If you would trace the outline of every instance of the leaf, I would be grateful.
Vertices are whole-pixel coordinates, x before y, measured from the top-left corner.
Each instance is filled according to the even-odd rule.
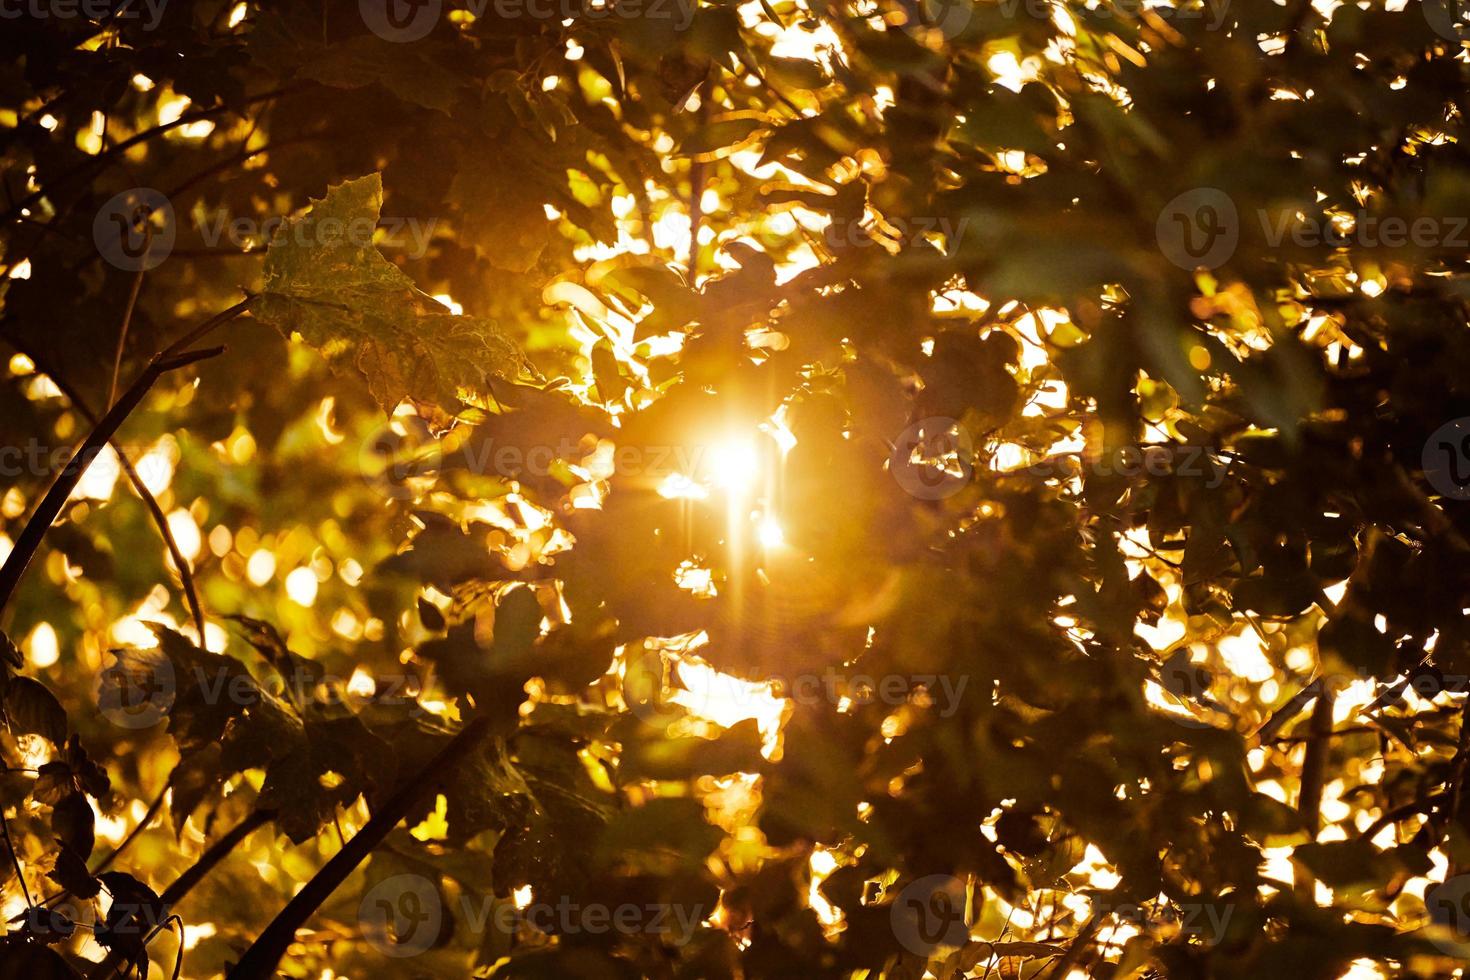
[[[764,125],[759,120],[743,118],[711,122],[695,132],[681,142],[678,149],[681,154],[692,156],[712,153],[742,143]]]
[[[311,18],[296,12],[259,11],[249,38],[251,54],[258,62],[283,77],[297,76],[340,89],[354,89],[376,84],[406,102],[447,113],[454,104],[457,90],[463,86],[464,76],[444,65],[450,52],[440,45],[427,42],[408,46],[367,32],[337,43],[323,45],[311,37]]]
[[[46,876],[76,897],[86,899],[97,895],[101,887],[101,882],[92,876],[88,870],[85,861],[69,848],[63,847],[58,854],[55,866]]]
[[[80,980],[81,975],[71,968],[59,954],[49,948],[29,943],[18,937],[0,940],[0,980]]]
[[[0,631],[0,663],[17,671],[21,670],[24,666],[24,659],[23,655],[5,632]]]
[[[65,744],[68,725],[66,714],[58,699],[43,683],[27,677],[13,677],[0,693],[0,705],[3,709],[7,726],[13,735],[36,734],[43,736],[59,747]]]
[[[90,858],[95,842],[95,815],[91,805],[83,794],[75,793],[65,797],[54,806],[52,814],[52,829],[55,836],[82,858]]]
[[[455,314],[416,288],[405,274],[386,260],[370,242],[383,200],[381,177],[376,173],[335,186],[303,216],[279,228],[271,243],[264,268],[264,290],[255,307],[255,316],[289,336],[299,334],[307,344],[320,351],[334,370],[360,372],[379,405],[390,414],[404,398],[436,408],[444,415],[455,413],[463,400],[483,403],[491,397],[491,379],[514,377],[522,360],[516,346],[489,320]]]

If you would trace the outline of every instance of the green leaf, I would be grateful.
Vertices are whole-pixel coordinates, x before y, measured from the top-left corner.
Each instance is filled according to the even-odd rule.
[[[334,370],[360,372],[380,406],[390,413],[404,398],[454,414],[463,402],[488,401],[491,379],[515,376],[522,359],[515,345],[489,320],[455,314],[415,287],[410,279],[382,256],[370,242],[384,199],[380,175],[372,174],[334,187],[303,216],[277,230],[267,254],[264,273],[265,288],[254,309],[256,317],[289,335],[299,334],[307,344],[320,351]]]

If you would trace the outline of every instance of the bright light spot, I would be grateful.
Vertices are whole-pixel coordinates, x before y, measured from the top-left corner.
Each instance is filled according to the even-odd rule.
[[[54,665],[59,659],[59,644],[57,635],[51,624],[42,622],[33,630],[27,644],[30,662],[37,668],[45,668]]]
[[[1226,666],[1232,674],[1259,684],[1274,677],[1275,670],[1264,654],[1264,645],[1253,629],[1220,638],[1217,645],[1219,652]]]
[[[8,274],[8,278],[15,279],[27,279],[31,278],[32,267],[29,259],[25,259],[16,265]]]
[[[444,306],[452,313],[457,316],[463,315],[464,309],[462,305],[456,301],[447,293],[440,293],[433,296],[435,300]]]
[[[319,584],[315,573],[309,568],[303,566],[295,569],[288,574],[284,583],[288,595],[293,601],[302,606],[309,607],[314,604],[317,594]]]
[[[223,525],[217,525],[209,534],[208,540],[211,551],[216,557],[222,558],[233,549],[233,536],[229,528]]]
[[[528,884],[513,891],[513,900],[517,909],[522,910],[529,906],[532,902],[534,897],[532,886]]]
[[[167,524],[178,548],[185,559],[191,562],[196,559],[202,549],[202,536],[197,524],[188,510],[178,509],[167,516]]]
[[[774,518],[768,516],[762,520],[759,529],[759,539],[762,546],[768,549],[778,548],[785,543],[784,532],[778,521]]]
[[[269,582],[274,575],[276,567],[275,555],[263,548],[254,552],[248,560],[246,570],[247,578],[253,585],[262,586]]]
[[[176,123],[184,114],[191,104],[191,100],[187,96],[175,94],[160,100],[158,112],[159,125],[166,126]],[[177,128],[177,133],[187,139],[201,139],[209,135],[215,129],[215,123],[207,118],[189,123]]]
[[[344,441],[345,435],[334,429],[335,396],[328,396],[320,402],[316,418],[316,424],[326,443],[330,445],[337,445]]]
[[[698,660],[678,660],[676,670],[683,689],[674,688],[668,699],[671,703],[679,704],[695,715],[727,728],[747,719],[755,719],[762,736],[762,754],[767,758],[771,757],[777,746],[781,721],[789,703],[786,699],[776,696],[772,682],[751,682],[720,671]]]
[[[808,895],[809,904],[821,923],[827,927],[834,927],[840,924],[843,918],[842,911],[826,899],[820,890],[822,883],[840,866],[834,853],[818,845],[813,851],[809,860],[811,874]]]
[[[354,671],[346,686],[348,693],[365,698],[371,698],[376,691],[376,684],[371,674],[359,666]]]
[[[447,800],[443,794],[437,794],[434,812],[429,813],[420,824],[410,830],[411,835],[416,839],[421,841],[442,840],[448,837],[447,812]]]
[[[248,12],[248,5],[242,1],[236,5],[232,10],[226,25],[232,29],[240,24],[244,19]]]
[[[191,951],[201,940],[214,936],[217,932],[217,927],[212,923],[204,922],[196,925],[184,924],[183,929],[183,948]]]
[[[162,494],[171,484],[178,455],[177,445],[170,436],[165,436],[141,459],[136,462],[135,469],[147,489],[155,496]]]
[[[657,492],[666,499],[703,499],[708,497],[708,490],[683,474],[674,473],[668,476],[661,482]]]
[[[755,480],[758,462],[757,452],[749,441],[731,440],[710,446],[705,459],[705,469],[708,476],[714,483],[730,491],[740,491],[750,486]]]
[[[121,463],[110,445],[104,447],[84,472],[72,494],[72,499],[107,500],[111,498],[117,482],[121,475]]]
[[[316,600],[316,589],[318,585],[315,572],[303,566],[298,569],[294,569],[285,578],[285,594],[290,595],[292,601],[299,605],[312,605]]]
[[[686,560],[675,571],[674,575],[676,586],[701,598],[711,598],[719,594],[713,582],[711,570],[697,565],[692,561]]]

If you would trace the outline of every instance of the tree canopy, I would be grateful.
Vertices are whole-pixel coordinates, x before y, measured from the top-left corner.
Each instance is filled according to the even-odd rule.
[[[1461,975],[1470,936],[1470,160],[1465,151],[1470,32],[1458,0],[1095,0],[0,0],[0,913],[0,979],[75,976],[749,978],[1353,978]]]

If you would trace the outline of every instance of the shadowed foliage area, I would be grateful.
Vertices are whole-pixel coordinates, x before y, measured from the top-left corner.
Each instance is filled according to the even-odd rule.
[[[909,978],[1347,978],[1460,976],[1470,951],[1470,160],[1465,151],[1470,32],[1457,1],[1077,0],[0,0],[0,980],[63,977]]]

